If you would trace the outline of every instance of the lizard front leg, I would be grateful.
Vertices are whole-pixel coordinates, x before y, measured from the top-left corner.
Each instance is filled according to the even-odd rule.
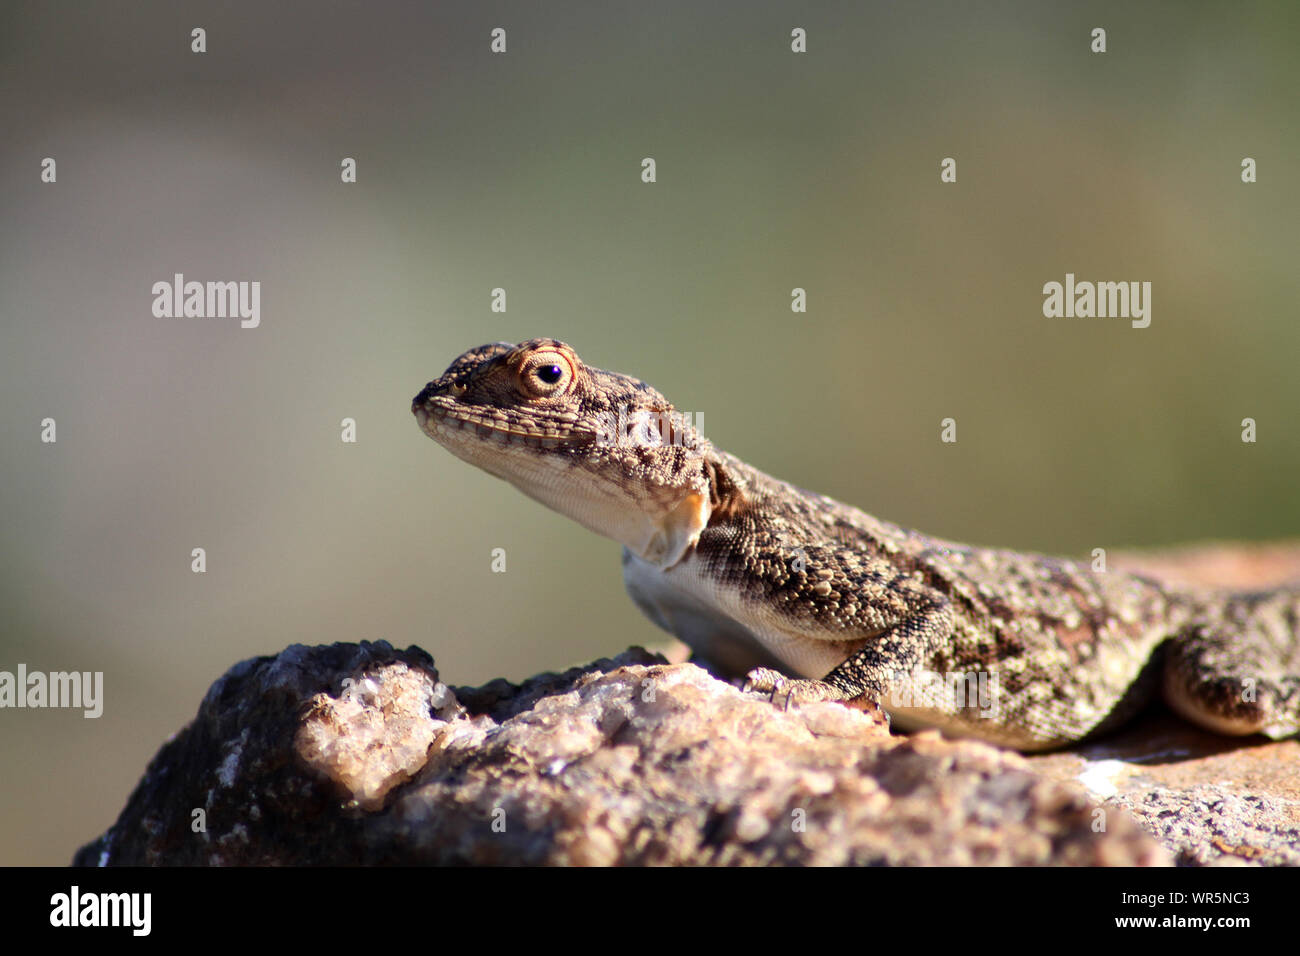
[[[953,626],[953,612],[950,602],[933,593],[928,604],[919,607],[914,613],[878,634],[820,679],[791,679],[770,668],[756,668],[747,675],[745,689],[769,693],[773,702],[787,708],[791,702],[810,702],[822,700],[865,700],[878,705],[894,682],[924,665],[951,637]]]

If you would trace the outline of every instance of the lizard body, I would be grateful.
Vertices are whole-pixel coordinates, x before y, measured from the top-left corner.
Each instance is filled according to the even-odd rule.
[[[1140,575],[1092,570],[1071,560],[948,542],[897,526],[837,501],[787,484],[714,447],[652,387],[636,379],[584,365],[569,346],[549,338],[517,344],[495,343],[466,352],[412,401],[421,429],[449,450],[589,528],[624,544],[624,581],[635,603],[653,621],[728,673],[748,673],[747,685],[783,702],[842,698],[880,704],[902,728],[930,726],[1028,751],[1062,746],[1122,724],[1159,690],[1179,714],[1220,733],[1286,736],[1300,729],[1300,588],[1246,594],[1171,588]]]

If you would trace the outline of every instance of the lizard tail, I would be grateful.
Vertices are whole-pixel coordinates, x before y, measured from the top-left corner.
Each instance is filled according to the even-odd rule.
[[[1260,733],[1278,740],[1300,732],[1300,592],[1284,591],[1235,595],[1212,615],[1205,614],[1185,627],[1171,642],[1166,651],[1163,691],[1167,703],[1186,719],[1221,734],[1238,735]]]

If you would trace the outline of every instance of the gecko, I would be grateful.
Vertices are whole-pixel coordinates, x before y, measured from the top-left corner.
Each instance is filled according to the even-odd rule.
[[[1060,748],[1117,728],[1159,694],[1182,717],[1220,734],[1286,737],[1300,730],[1300,585],[1247,593],[1175,587],[1137,573],[1099,570],[1069,559],[951,542],[901,527],[848,505],[779,480],[718,449],[656,389],[635,378],[589,366],[563,341],[539,338],[517,344],[497,342],[466,351],[412,400],[412,411],[422,431],[457,457],[513,485],[524,494],[623,546],[623,578],[630,597],[649,620],[686,643],[700,659],[782,706],[828,700],[881,709],[898,729],[930,728],[1027,752]]]

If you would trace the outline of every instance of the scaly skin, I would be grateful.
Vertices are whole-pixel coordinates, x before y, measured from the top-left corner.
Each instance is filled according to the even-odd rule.
[[[1121,724],[1159,689],[1178,713],[1219,733],[1288,736],[1300,728],[1300,589],[1241,594],[1171,589],[1139,575],[1091,570],[1070,560],[951,543],[895,526],[849,506],[786,484],[715,448],[655,390],[637,379],[585,366],[569,346],[549,338],[514,345],[495,343],[466,352],[414,399],[412,409],[424,431],[455,455],[509,482],[531,497],[624,545],[624,576],[630,595],[647,616],[724,670],[748,674],[747,686],[783,702],[831,699],[881,704],[902,727],[932,726],[1028,751],[1062,746]]]

